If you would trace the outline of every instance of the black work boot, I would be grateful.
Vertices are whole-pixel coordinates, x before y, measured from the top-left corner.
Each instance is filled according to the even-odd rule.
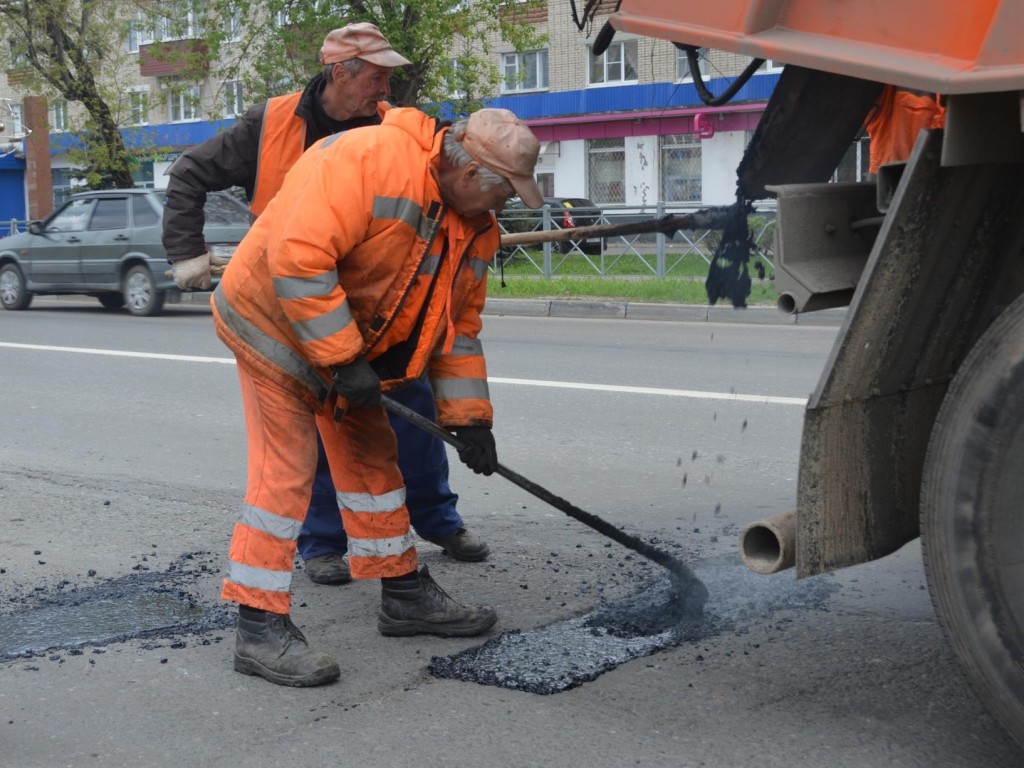
[[[314,557],[304,561],[306,573],[313,582],[326,585],[335,585],[346,584],[352,581],[351,570],[344,554],[329,553],[321,556]]]
[[[305,638],[287,614],[278,614],[239,605],[234,662],[235,670],[244,674],[260,676],[275,684],[302,687],[316,686],[336,680],[340,675],[340,668],[336,661],[326,654],[310,650]]]
[[[485,560],[490,552],[488,544],[468,531],[465,527],[461,527],[451,533],[442,536],[432,537],[422,537],[426,540],[440,547],[449,555],[457,560],[469,562],[477,562]]]
[[[382,601],[378,616],[378,626],[380,633],[386,636],[407,636],[419,634],[432,634],[444,637],[471,636],[483,633],[492,627],[498,618],[491,607],[471,607],[455,602],[430,576],[426,566],[419,571],[416,579],[403,582],[383,582]]]

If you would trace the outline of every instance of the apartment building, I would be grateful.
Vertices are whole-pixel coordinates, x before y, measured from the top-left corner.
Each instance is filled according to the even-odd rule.
[[[548,195],[587,197],[600,204],[650,209],[659,203],[700,205],[725,204],[735,201],[735,170],[782,69],[766,61],[727,105],[708,107],[700,99],[686,55],[667,42],[617,34],[603,55],[593,55],[593,41],[608,13],[599,14],[592,28],[582,33],[574,23],[570,0],[549,0],[530,12],[526,21],[548,36],[545,48],[519,52],[495,39],[493,57],[503,76],[500,92],[489,104],[514,111],[530,125],[543,144],[536,177]],[[136,177],[136,184],[160,188],[166,184],[165,170],[182,151],[229,125],[249,105],[242,82],[219,80],[215,61],[202,82],[186,83],[176,79],[176,65],[147,55],[152,37],[133,33],[124,41],[121,104],[130,145],[145,148],[146,157]],[[71,190],[75,168],[67,152],[74,139],[65,131],[76,106],[58,100],[49,104],[47,125],[9,127],[4,135],[13,146],[5,155],[0,148],[0,221],[28,216],[24,191],[18,208],[18,190],[29,187],[24,151],[18,145],[26,130],[48,130],[53,193],[58,200]],[[749,61],[730,54],[702,51],[699,69],[710,90],[716,94],[732,83]],[[0,80],[0,97],[8,109],[21,114],[24,94],[4,78]]]

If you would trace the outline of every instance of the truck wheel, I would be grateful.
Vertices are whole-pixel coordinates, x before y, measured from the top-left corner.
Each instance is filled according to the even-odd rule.
[[[163,306],[165,299],[165,293],[157,290],[153,276],[148,267],[141,265],[135,265],[128,270],[123,283],[123,293],[129,311],[132,315],[147,317],[159,314]]]
[[[922,486],[921,526],[924,561],[934,606],[968,678],[982,700],[1017,741],[1024,745],[1024,574],[1024,296],[1007,308],[975,345],[952,382],[935,423],[926,458]]]
[[[9,263],[0,267],[0,303],[7,310],[23,310],[29,307],[32,300],[33,294],[26,289],[24,276],[17,264]]]

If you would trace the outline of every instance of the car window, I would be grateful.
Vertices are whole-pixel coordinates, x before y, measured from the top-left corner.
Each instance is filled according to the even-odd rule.
[[[77,199],[71,201],[47,223],[45,230],[52,232],[76,232],[85,230],[94,203],[93,199]]]
[[[156,225],[160,219],[160,215],[146,199],[140,195],[135,195],[131,199],[133,223],[135,227],[144,227]]]
[[[127,198],[109,198],[105,197],[97,200],[94,212],[89,226],[90,230],[124,229],[128,227],[128,219]]]
[[[227,194],[214,193],[208,196],[204,209],[205,220],[207,224],[234,226],[247,226],[250,222],[250,214],[248,208],[235,198]]]

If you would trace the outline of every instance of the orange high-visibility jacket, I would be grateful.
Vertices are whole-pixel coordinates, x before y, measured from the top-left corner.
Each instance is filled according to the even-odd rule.
[[[255,216],[259,216],[280,188],[288,171],[307,148],[307,134],[309,126],[304,118],[296,113],[296,109],[303,95],[303,90],[267,100],[260,133],[256,179],[249,211]],[[382,100],[377,107],[377,114],[382,119],[390,105]]]
[[[235,252],[211,300],[217,332],[248,370],[304,398],[312,407],[322,407],[331,400],[330,368],[364,355],[379,369],[387,391],[429,370],[442,425],[490,425],[493,419],[479,334],[488,267],[499,244],[498,224],[489,213],[469,221],[448,208],[442,202],[436,176],[444,133],[433,119],[416,109],[390,109],[379,127],[359,128],[321,140],[300,157],[275,196]]]

